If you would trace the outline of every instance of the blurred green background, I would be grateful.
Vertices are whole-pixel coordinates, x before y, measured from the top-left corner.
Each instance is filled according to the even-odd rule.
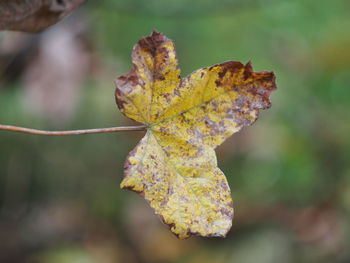
[[[262,112],[258,121],[251,127],[245,128],[217,149],[219,166],[227,176],[233,194],[235,213],[232,229],[226,239],[192,237],[184,241],[177,240],[162,224],[142,198],[131,192],[119,189],[125,157],[142,136],[142,132],[90,135],[71,137],[46,137],[0,132],[0,262],[104,262],[235,263],[350,262],[350,2],[346,0],[245,0],[195,1],[183,0],[171,1],[149,0],[107,0],[88,2],[67,19],[40,34],[31,35],[9,32],[0,32],[0,123],[45,129],[71,129],[134,125],[116,110],[113,79],[129,71],[131,64],[130,55],[132,47],[141,37],[156,29],[174,40],[183,76],[199,68],[229,60],[252,61],[255,71],[270,70],[276,73],[278,89],[272,96],[272,108]]]

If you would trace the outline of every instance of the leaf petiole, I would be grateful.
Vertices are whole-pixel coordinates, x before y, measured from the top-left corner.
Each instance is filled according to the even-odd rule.
[[[49,131],[34,129],[15,126],[7,125],[0,124],[0,130],[3,130],[15,132],[31,134],[35,135],[52,136],[59,136],[78,135],[89,134],[106,133],[110,133],[126,131],[142,131],[146,130],[146,126],[142,125],[143,126],[127,126],[113,127],[107,128],[85,129],[79,130],[57,131]]]

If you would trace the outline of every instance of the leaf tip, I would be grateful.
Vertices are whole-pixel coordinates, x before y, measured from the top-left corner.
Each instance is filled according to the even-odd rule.
[[[152,54],[154,54],[159,47],[165,42],[169,41],[169,40],[165,35],[161,33],[156,30],[153,30],[149,36],[141,38],[138,42],[136,46],[141,48]]]
[[[151,36],[164,35],[158,31],[159,30],[153,29],[151,33]]]

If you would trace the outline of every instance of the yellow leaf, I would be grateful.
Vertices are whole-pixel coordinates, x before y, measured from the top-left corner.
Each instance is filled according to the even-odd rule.
[[[276,89],[274,73],[270,72],[253,72],[250,62],[244,66],[241,62],[231,61],[197,70],[185,78],[181,78],[173,42],[164,35],[154,31],[151,36],[142,39],[133,47],[132,58],[133,66],[130,72],[116,80],[116,100],[119,108],[126,116],[147,126],[147,133],[127,158],[125,165],[125,172],[121,187],[141,194],[160,217],[180,239],[195,235],[224,237],[232,226],[233,208],[230,190],[225,176],[217,166],[217,161],[214,149],[228,137],[256,120],[260,109],[270,108],[269,94]]]

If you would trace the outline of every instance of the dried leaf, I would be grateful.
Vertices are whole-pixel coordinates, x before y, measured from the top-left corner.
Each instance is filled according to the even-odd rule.
[[[0,0],[0,30],[9,30],[27,32],[38,32],[58,22],[82,4],[86,0],[29,0],[31,1],[23,0]]]
[[[134,47],[132,54],[133,69],[116,80],[116,100],[119,108],[126,116],[147,126],[147,133],[127,158],[125,165],[125,175],[120,187],[142,194],[153,209],[178,237],[183,239],[193,235],[225,237],[232,224],[233,212],[231,193],[225,176],[218,167],[214,148],[222,143],[225,139],[245,126],[253,123],[257,118],[260,109],[266,109],[270,107],[269,94],[276,89],[274,74],[270,72],[253,72],[250,63],[244,65],[239,62],[231,61],[198,70],[181,80],[174,43],[164,35],[154,31],[151,36],[141,39]]]

